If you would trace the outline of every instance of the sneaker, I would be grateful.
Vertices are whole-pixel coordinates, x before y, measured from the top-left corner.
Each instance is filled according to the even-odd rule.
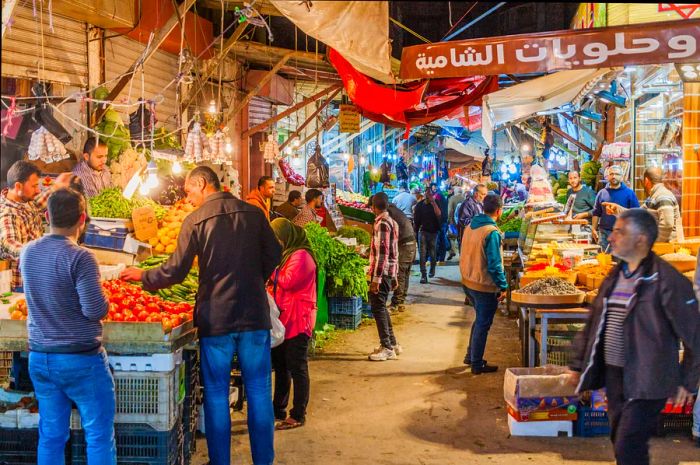
[[[497,371],[499,367],[485,364],[484,365],[480,367],[472,366],[471,369],[472,374],[479,375],[483,373],[492,373]]]
[[[398,359],[398,358],[394,350],[382,347],[380,351],[375,353],[370,354],[368,357],[370,361],[381,361],[394,360]]]
[[[455,256],[455,254],[454,253],[450,253],[448,257],[447,256],[447,261],[448,261],[452,260]]]
[[[423,284],[427,284],[428,282],[427,276],[423,275],[422,276],[420,280],[420,283]]]
[[[393,349],[395,353],[397,356],[401,354],[403,351],[402,347],[401,345],[397,343],[397,344],[393,346]]]
[[[435,270],[433,270],[429,273],[429,277],[431,278],[434,278],[435,276]]]

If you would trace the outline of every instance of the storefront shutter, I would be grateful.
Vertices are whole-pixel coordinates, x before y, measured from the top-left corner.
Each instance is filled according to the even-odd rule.
[[[272,107],[272,103],[264,98],[254,97],[250,102],[248,106],[249,110],[249,128],[264,122],[273,116]]]

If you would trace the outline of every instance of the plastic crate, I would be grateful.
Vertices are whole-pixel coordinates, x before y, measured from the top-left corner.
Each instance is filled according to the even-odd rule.
[[[338,315],[355,315],[362,312],[362,298],[357,296],[348,298],[342,297],[328,297],[329,310],[329,314]]]
[[[162,372],[170,372],[183,362],[183,349],[178,349],[177,351],[166,354],[157,354],[138,356],[129,355],[125,356],[109,354],[108,359],[110,365],[114,371]]]
[[[693,414],[661,414],[657,424],[657,436],[678,435],[690,436],[692,431],[693,419]]]
[[[10,377],[12,369],[13,359],[13,352],[5,351],[0,351],[0,385],[8,381]]]
[[[610,426],[608,416],[606,411],[598,411],[585,406],[580,406],[578,412],[578,419],[574,422],[575,436],[587,437],[606,436],[610,435]]]
[[[362,318],[361,312],[354,315],[329,314],[329,318],[328,323],[334,325],[338,329],[354,330],[360,325]]]
[[[37,462],[37,454],[39,433],[37,428],[26,429],[0,428],[0,464],[17,465],[35,465]],[[70,463],[70,444],[66,444],[65,457],[66,463]]]
[[[178,421],[169,431],[156,431],[146,425],[126,424],[115,424],[115,438],[118,464],[159,465],[180,465],[183,460],[183,436],[182,423]],[[87,465],[86,444],[83,430],[71,431],[72,465]]]
[[[184,365],[180,366],[169,372],[143,372],[117,371],[113,373],[115,384],[116,406],[115,423],[134,424],[145,424],[158,431],[170,431],[180,418],[182,410],[181,405],[185,398],[184,379]],[[74,409],[71,418],[71,429],[77,430],[81,428],[79,413]]]
[[[366,317],[372,318],[373,316],[371,306],[369,302],[363,302],[362,307],[362,315]]]

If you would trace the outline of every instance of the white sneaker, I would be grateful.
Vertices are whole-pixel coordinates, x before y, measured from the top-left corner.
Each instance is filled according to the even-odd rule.
[[[394,350],[385,348],[382,348],[379,352],[370,354],[368,358],[372,361],[380,361],[395,360],[398,358]]]
[[[403,351],[403,350],[401,345],[397,343],[397,344],[393,346],[393,349],[397,356],[400,355]]]

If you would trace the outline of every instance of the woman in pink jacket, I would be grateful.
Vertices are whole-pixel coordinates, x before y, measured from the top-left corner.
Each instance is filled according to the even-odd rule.
[[[281,321],[285,327],[285,342],[272,350],[272,360],[275,373],[275,389],[273,402],[276,419],[281,421],[275,428],[281,430],[296,428],[304,424],[310,389],[308,366],[308,351],[315,324],[317,299],[316,286],[316,264],[305,231],[284,218],[279,218],[271,223],[272,228],[283,249],[282,261],[279,267],[273,272],[269,289],[279,308]],[[290,388],[293,381],[294,388],[293,407],[287,416]]]

